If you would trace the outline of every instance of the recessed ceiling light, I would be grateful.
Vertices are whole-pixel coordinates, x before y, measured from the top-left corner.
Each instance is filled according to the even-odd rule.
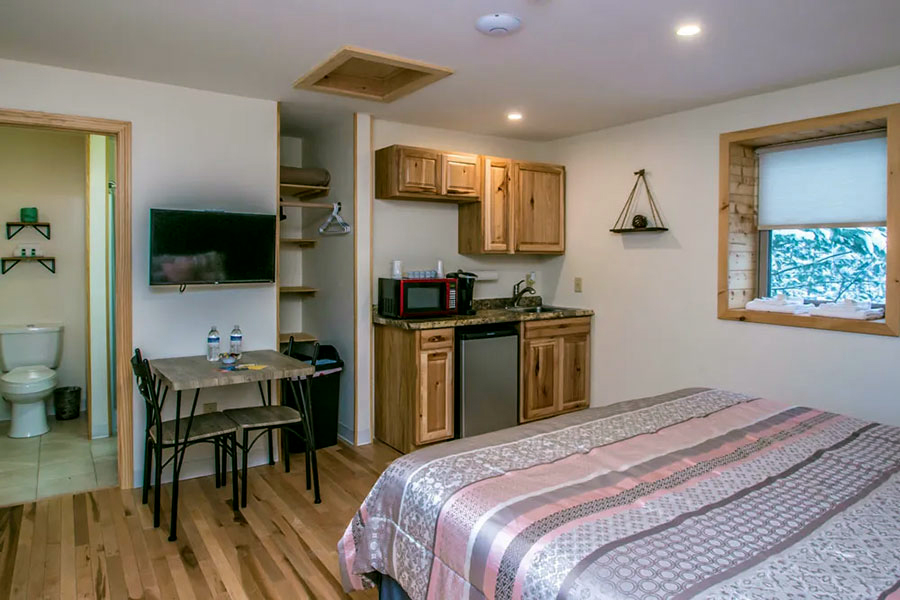
[[[522,120],[523,116],[521,112],[513,111],[514,112],[509,112],[507,115],[508,120],[513,121],[517,121]]]
[[[521,26],[521,20],[517,17],[511,14],[505,13],[492,13],[478,18],[475,25],[477,30],[487,35],[499,37],[503,36],[516,32]]]
[[[679,36],[685,37],[689,37],[698,35],[701,31],[701,27],[696,24],[687,24],[681,26],[677,28],[676,33]]]

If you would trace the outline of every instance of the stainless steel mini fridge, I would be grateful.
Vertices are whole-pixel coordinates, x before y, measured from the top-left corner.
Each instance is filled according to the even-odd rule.
[[[518,382],[519,354],[518,332],[512,323],[459,328],[456,333],[457,347],[456,376],[458,437],[468,437],[518,425]]]

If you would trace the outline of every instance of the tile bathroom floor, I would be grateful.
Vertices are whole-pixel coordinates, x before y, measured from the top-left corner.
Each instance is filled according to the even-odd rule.
[[[48,417],[50,432],[37,438],[15,439],[7,437],[10,421],[0,422],[0,507],[67,493],[74,493],[117,485],[117,438],[113,437],[89,440],[87,436],[87,418],[83,413],[78,419],[67,421],[58,421],[52,416]]]

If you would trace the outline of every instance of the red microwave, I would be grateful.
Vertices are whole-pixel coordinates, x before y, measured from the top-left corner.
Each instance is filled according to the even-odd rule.
[[[382,316],[394,318],[420,318],[453,315],[457,313],[457,280],[444,278],[438,279],[396,279],[380,278],[378,289],[378,313]]]

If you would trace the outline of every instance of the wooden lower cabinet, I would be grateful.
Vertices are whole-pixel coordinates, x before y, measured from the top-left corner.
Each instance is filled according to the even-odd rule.
[[[453,417],[454,409],[454,389],[453,348],[449,348],[420,351],[418,368],[419,390],[417,401],[418,421],[415,438],[415,444],[420,445],[454,437]]]
[[[454,337],[452,328],[414,331],[389,326],[375,325],[375,438],[402,452],[410,452],[423,445],[453,438],[455,433],[454,414]]]
[[[455,374],[454,329],[409,330],[385,325],[375,325],[374,420],[375,438],[406,454],[428,444],[455,438]],[[520,327],[519,402],[519,421],[522,423],[588,407],[590,400],[590,317],[523,322]]]
[[[523,322],[520,333],[520,423],[552,416],[587,407],[590,402],[590,317]]]

